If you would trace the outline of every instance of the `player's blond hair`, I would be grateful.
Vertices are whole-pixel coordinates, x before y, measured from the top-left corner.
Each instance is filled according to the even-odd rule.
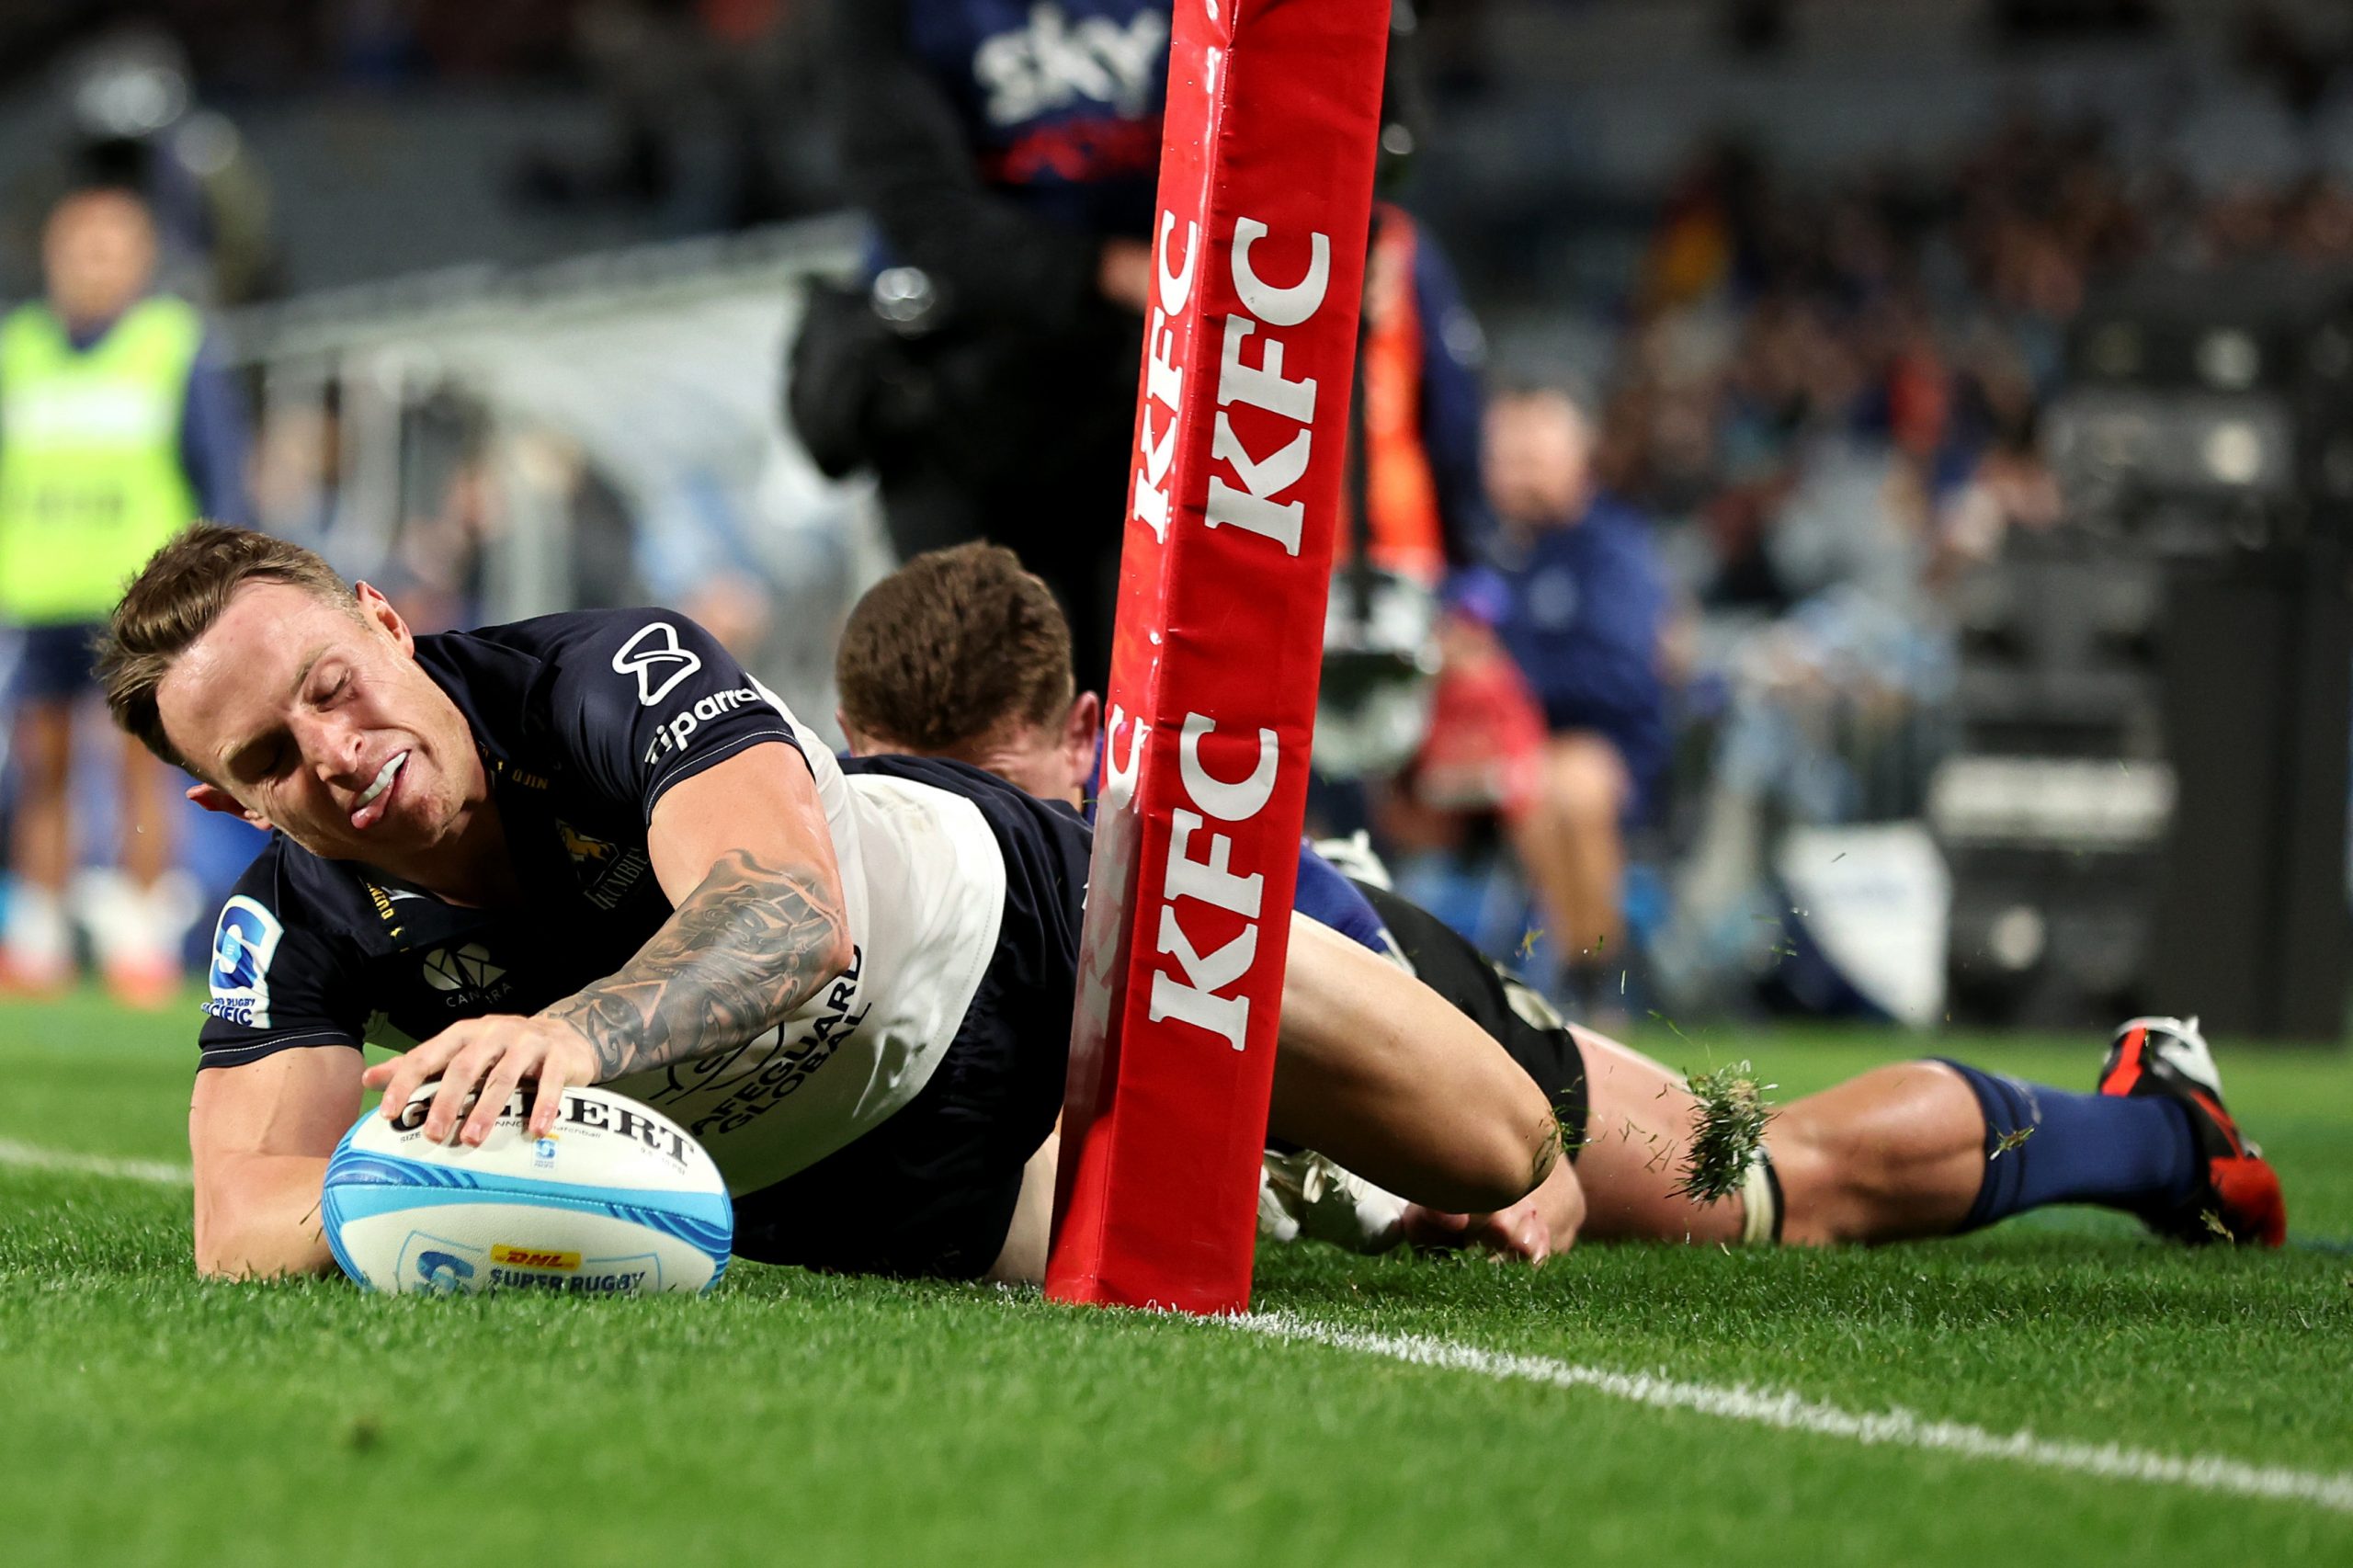
[[[151,558],[119,601],[97,645],[97,671],[115,722],[164,761],[183,768],[189,767],[165,735],[157,706],[156,691],[176,660],[210,628],[237,589],[250,581],[276,581],[303,587],[323,599],[357,613],[357,599],[349,584],[314,551],[255,530],[199,522],[178,533]]]

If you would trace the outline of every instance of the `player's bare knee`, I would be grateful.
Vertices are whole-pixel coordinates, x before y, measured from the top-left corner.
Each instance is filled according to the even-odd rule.
[[[1903,1165],[1866,1142],[1796,1136],[1768,1141],[1782,1197],[1782,1240],[1786,1244],[1831,1245],[1869,1242],[1886,1237],[1885,1216],[1904,1202],[1912,1174]]]
[[[1801,1126],[1778,1126],[1765,1142],[1772,1165],[1775,1196],[1779,1203],[1778,1239],[1784,1245],[1832,1245],[1849,1240],[1857,1212],[1845,1160]]]

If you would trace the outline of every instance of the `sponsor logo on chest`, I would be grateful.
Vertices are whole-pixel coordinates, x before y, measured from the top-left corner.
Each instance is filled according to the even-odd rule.
[[[421,976],[428,988],[443,994],[443,1005],[452,1010],[494,1003],[505,998],[514,989],[503,967],[494,962],[482,943],[467,942],[433,949],[424,959]]]
[[[554,824],[584,896],[597,908],[608,912],[617,907],[650,869],[650,860],[643,851],[579,832],[571,824],[559,820]]]

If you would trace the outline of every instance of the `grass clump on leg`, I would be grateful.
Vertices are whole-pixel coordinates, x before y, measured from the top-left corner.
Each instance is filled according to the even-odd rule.
[[[1758,1085],[1749,1062],[1743,1060],[1704,1073],[1685,1074],[1688,1087],[1699,1102],[1699,1113],[1676,1195],[1710,1205],[1741,1189],[1774,1113],[1765,1102],[1764,1094],[1777,1085]]]

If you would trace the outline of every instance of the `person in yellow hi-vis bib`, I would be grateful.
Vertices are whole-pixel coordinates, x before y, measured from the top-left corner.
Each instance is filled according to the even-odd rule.
[[[148,294],[156,264],[156,234],[145,206],[128,191],[97,187],[71,194],[51,212],[41,238],[46,296],[0,319],[0,619],[17,632],[21,648],[12,687],[17,797],[9,860],[14,875],[1,953],[10,988],[39,993],[63,988],[74,976],[67,896],[77,859],[72,774],[75,706],[95,686],[92,641],[127,582],[168,538],[201,515],[243,522],[243,415],[225,376],[210,359],[200,314],[182,301]],[[110,987],[131,1003],[161,1006],[177,989],[182,921],[164,885],[174,862],[170,828],[176,803],[168,773],[134,745],[122,748],[121,874],[81,909]]]

